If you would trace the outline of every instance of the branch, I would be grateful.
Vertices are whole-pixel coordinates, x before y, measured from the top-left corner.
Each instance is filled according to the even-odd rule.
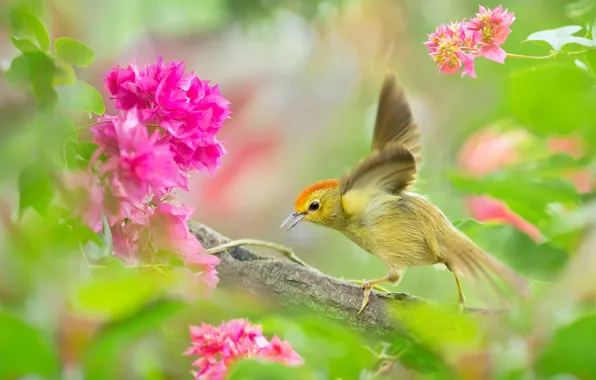
[[[373,290],[370,295],[369,303],[361,314],[357,316],[363,297],[363,289],[356,284],[331,277],[313,268],[300,265],[290,261],[261,257],[242,247],[234,247],[216,255],[222,260],[216,267],[222,286],[239,287],[260,297],[267,296],[273,297],[283,306],[291,308],[305,308],[319,315],[338,320],[354,329],[373,335],[385,336],[401,328],[397,320],[389,316],[387,311],[397,305],[422,301],[417,297],[404,293],[384,293]],[[205,248],[212,248],[227,243],[230,239],[197,222],[191,221],[189,225],[191,232],[198,238]],[[500,310],[480,309],[467,309],[468,312],[494,313]]]

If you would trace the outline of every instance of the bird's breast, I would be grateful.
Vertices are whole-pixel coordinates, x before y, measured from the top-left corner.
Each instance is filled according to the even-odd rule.
[[[366,212],[359,219],[350,223],[350,227],[344,234],[355,243],[368,252],[380,258],[387,266],[401,268],[424,265],[431,265],[437,263],[437,256],[429,247],[427,234],[429,230],[425,227],[425,223],[420,214],[411,210],[408,201],[396,197],[375,199],[376,202],[370,204]]]

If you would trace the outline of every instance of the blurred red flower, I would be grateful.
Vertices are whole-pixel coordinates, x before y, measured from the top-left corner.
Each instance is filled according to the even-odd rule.
[[[459,154],[459,165],[468,173],[480,177],[517,162],[521,159],[520,154],[522,146],[532,138],[530,134],[522,130],[505,132],[501,133],[489,127],[478,132],[469,137],[462,147]],[[490,221],[507,223],[537,240],[542,238],[538,228],[515,213],[503,202],[488,196],[468,196],[465,201],[469,214],[478,221]],[[580,138],[576,136],[551,138],[546,143],[548,151],[552,153],[565,153],[575,158],[581,157],[585,152]],[[586,170],[573,170],[566,173],[567,178],[574,184],[579,192],[590,192],[593,188],[593,178],[590,172]]]

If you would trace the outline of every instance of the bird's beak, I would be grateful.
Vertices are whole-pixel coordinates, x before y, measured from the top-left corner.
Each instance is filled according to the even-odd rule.
[[[288,231],[291,229],[304,219],[306,215],[305,211],[301,213],[293,212],[294,213],[290,214],[280,226],[280,228],[282,228],[289,223],[291,223],[290,224],[286,230]]]

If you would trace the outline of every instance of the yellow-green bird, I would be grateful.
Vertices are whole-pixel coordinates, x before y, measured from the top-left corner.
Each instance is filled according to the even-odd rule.
[[[373,286],[386,281],[395,285],[400,281],[407,267],[443,264],[453,273],[457,286],[460,306],[465,309],[465,298],[461,288],[458,273],[469,274],[475,277],[484,276],[494,287],[498,287],[492,276],[498,277],[523,297],[529,297],[529,284],[525,279],[478,247],[466,236],[454,227],[441,210],[424,197],[407,190],[416,179],[420,148],[419,144],[420,136],[404,91],[395,74],[390,72],[384,81],[379,100],[371,153],[338,179],[323,180],[307,187],[300,193],[295,202],[295,211],[284,222],[281,227],[289,225],[288,230],[303,220],[337,230],[368,252],[379,258],[388,269],[385,277],[363,282],[364,296],[359,314],[367,305],[370,292]]]

